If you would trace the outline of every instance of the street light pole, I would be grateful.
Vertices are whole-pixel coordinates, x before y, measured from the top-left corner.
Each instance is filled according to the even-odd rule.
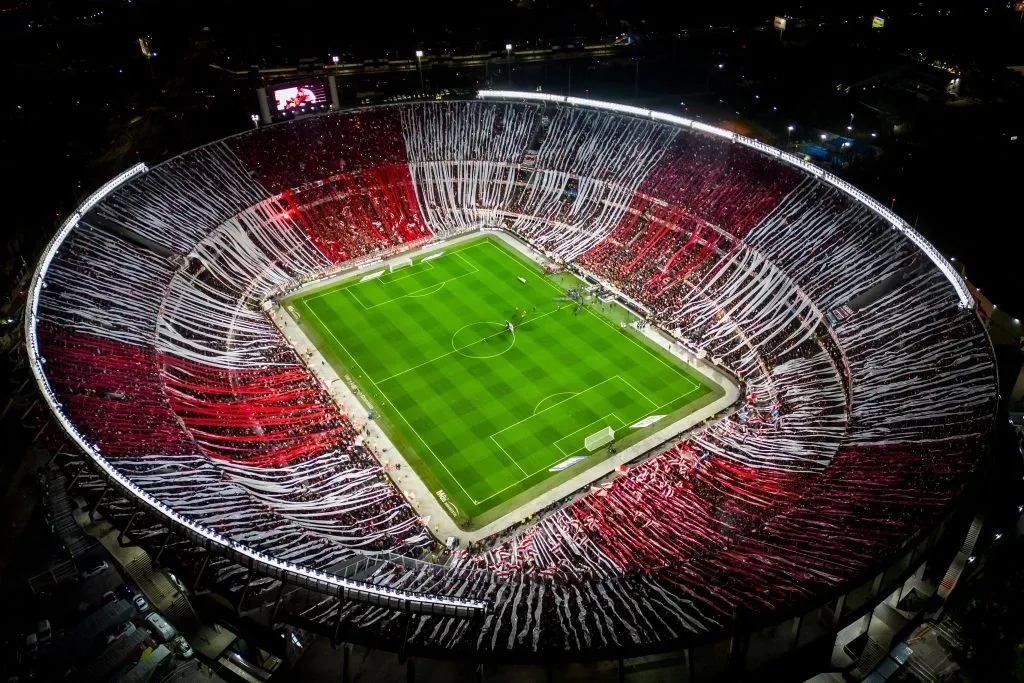
[[[639,62],[639,58],[636,56],[634,56],[635,66],[634,91],[634,100],[636,100],[638,96],[638,84]]]
[[[416,50],[415,54],[417,62],[417,68],[419,76],[420,86],[420,92],[422,95],[425,89],[424,86],[422,69],[421,62],[423,55],[424,54],[422,50]]]
[[[791,141],[791,134],[794,129],[794,125],[791,124],[787,126],[787,145],[788,147]]]
[[[508,84],[510,88],[512,84],[511,74],[511,59],[512,43],[506,43],[505,46],[507,58],[508,80]]]

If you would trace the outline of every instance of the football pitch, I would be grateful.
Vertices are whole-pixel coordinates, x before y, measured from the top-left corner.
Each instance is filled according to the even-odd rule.
[[[481,237],[416,256],[413,263],[395,270],[367,269],[357,277],[286,300],[285,304],[339,375],[356,386],[381,427],[461,527],[476,528],[609,456],[607,443],[593,451],[586,449],[585,437],[612,427],[615,448],[623,448],[723,395],[721,388],[621,323],[634,319],[620,306],[591,301],[577,313],[575,302],[556,300],[581,283],[571,274],[550,275],[495,237]]]

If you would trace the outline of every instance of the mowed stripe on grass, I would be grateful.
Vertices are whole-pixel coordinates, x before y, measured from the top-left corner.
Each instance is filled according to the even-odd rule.
[[[629,432],[629,425],[650,414],[668,414],[712,391],[700,377],[681,365],[670,362],[590,308],[575,316],[572,303],[554,301],[565,292],[532,264],[495,239],[485,237],[444,250],[444,255],[364,282],[352,281],[297,299],[299,310],[374,402],[416,457],[408,459],[419,468],[424,465],[463,511],[474,517],[548,478],[548,469],[572,454],[586,454],[583,438],[607,425],[615,428],[617,439]],[[513,321],[515,333],[503,331],[506,319]],[[588,458],[605,458],[603,448]]]

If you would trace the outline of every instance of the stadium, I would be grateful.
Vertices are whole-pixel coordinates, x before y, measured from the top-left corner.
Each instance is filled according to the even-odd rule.
[[[151,168],[139,163],[99,189],[66,220],[44,253],[30,287],[25,339],[41,394],[73,445],[77,484],[91,492],[93,505],[196,590],[224,595],[236,612],[272,626],[283,623],[408,654],[515,662],[606,660],[683,652],[691,681],[746,671],[835,634],[903,586],[942,535],[956,503],[982,465],[997,403],[994,354],[967,285],[941,254],[897,215],[842,180],[787,152],[699,121],[618,104],[527,92],[484,91],[465,101],[416,102],[316,114],[213,142]]]

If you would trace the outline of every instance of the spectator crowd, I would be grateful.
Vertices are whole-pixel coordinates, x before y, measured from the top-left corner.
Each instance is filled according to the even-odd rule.
[[[994,363],[985,334],[946,281],[906,240],[872,213],[814,179],[722,139],[642,119],[578,107],[479,102],[413,104],[318,116],[258,130],[184,154],[119,189],[91,210],[55,254],[41,298],[38,334],[48,379],[64,411],[94,445],[144,489],[239,544],[316,568],[337,568],[365,558],[361,579],[394,588],[486,599],[493,607],[482,624],[422,616],[407,623],[385,608],[325,599],[304,609],[304,618],[375,632],[380,638],[460,651],[588,651],[654,643],[725,628],[731,621],[790,607],[858,576],[942,514],[974,468],[995,411]],[[381,463],[263,310],[268,298],[294,284],[364,257],[483,225],[508,229],[561,261],[573,263],[649,308],[651,322],[740,376],[745,392],[736,410],[531,522],[472,548],[444,549],[389,478]],[[246,575],[218,559],[211,573],[235,592]],[[274,580],[260,580],[257,594],[274,588]]]

